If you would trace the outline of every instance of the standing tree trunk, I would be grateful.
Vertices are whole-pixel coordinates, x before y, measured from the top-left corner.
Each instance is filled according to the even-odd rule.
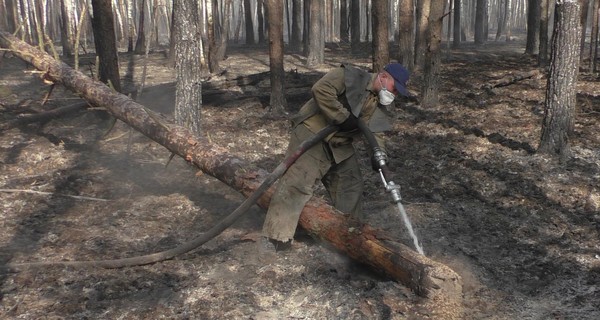
[[[175,0],[174,3],[174,21],[175,34],[179,37],[175,39],[176,96],[175,101],[174,116],[176,123],[188,129],[197,135],[201,135],[201,67],[200,58],[202,54],[201,47],[200,22],[200,15],[197,2],[193,0]]]
[[[511,16],[512,4],[512,0],[506,0],[505,7],[505,17],[506,37],[506,42],[512,41],[511,40],[511,33],[512,29]]]
[[[552,53],[546,92],[545,109],[539,152],[558,156],[562,162],[570,158],[570,137],[573,131],[573,116],[576,106],[577,77],[578,71],[580,34],[581,30],[579,21],[580,5],[576,0],[563,0],[556,3],[554,31],[552,43]]]
[[[105,83],[110,82],[113,88],[117,91],[121,92],[121,86],[119,72],[119,66],[114,27],[112,6],[110,0],[92,0],[93,16],[92,23],[95,43],[96,53],[99,58],[99,80]]]
[[[398,37],[399,52],[398,61],[410,70],[414,70],[415,54],[415,9],[414,11],[415,0],[400,0],[398,7],[399,14]]]
[[[139,20],[139,26],[138,30],[137,39],[134,51],[135,54],[143,54],[145,50],[146,46],[145,27],[144,28],[145,22],[145,17],[146,1],[148,0],[142,0],[140,8],[138,8],[140,13]]]
[[[399,53],[398,62],[404,65],[409,70],[414,70],[414,47],[415,49],[414,38],[415,23],[414,14],[414,0],[400,0],[399,9]]]
[[[251,3],[254,1],[248,0],[244,0],[245,18],[246,40],[246,44],[251,45],[255,43],[254,32],[253,19],[252,21],[253,15]]]
[[[525,53],[533,55],[538,54],[539,46],[540,19],[540,5],[539,0],[528,0],[527,23],[527,33],[526,48]]]
[[[306,61],[307,66],[316,66],[324,62],[324,39],[323,6],[321,1],[317,0],[310,0],[310,10],[309,25],[310,33],[308,46],[307,63]]]
[[[18,16],[17,9],[16,0],[6,0],[5,3],[6,10],[7,26],[8,29],[6,30],[13,34],[16,30],[19,21]]]
[[[227,44],[230,32],[230,20],[232,16],[233,8],[233,0],[224,0],[222,5],[224,6],[224,11],[223,20],[219,28],[219,33],[217,38],[215,58],[220,62],[220,61],[224,60],[227,48]],[[215,15],[219,13],[216,10]],[[217,8],[216,4],[214,7]]]
[[[548,34],[548,28],[549,0],[540,0],[540,26],[539,41],[539,45],[538,66],[545,67],[548,61],[548,41],[549,43]]]
[[[73,44],[72,30],[70,22],[70,17],[69,12],[65,3],[66,0],[60,0],[61,18],[61,42],[63,50],[63,56],[68,57],[72,57],[74,49]]]
[[[349,29],[348,8],[348,0],[340,0],[340,41],[343,43],[348,43],[349,41]]]
[[[220,59],[217,54],[218,50],[218,45],[217,45],[215,28],[217,28],[215,21],[218,14],[218,0],[208,0],[206,3],[206,29],[208,61],[209,73],[220,73]]]
[[[354,54],[360,52],[361,48],[361,29],[360,0],[351,0],[351,8],[350,13],[351,11],[350,28],[351,46],[351,50]]]
[[[266,5],[268,21],[270,70],[271,92],[269,111],[278,114],[285,114],[286,101],[284,91],[284,68],[283,35],[283,5],[281,0],[267,0]]]
[[[426,0],[431,1],[430,6],[430,11],[428,17],[428,25],[426,41],[426,53],[424,58],[423,75],[423,85],[421,91],[423,95],[421,103],[423,107],[432,107],[437,105],[440,81],[441,48],[444,2],[437,0]]]
[[[175,25],[175,19],[176,21],[175,13],[180,11],[176,8],[179,3],[178,1],[173,1],[173,6],[171,14],[171,24],[169,38],[169,48],[167,60],[167,64],[170,68],[175,66],[175,51],[176,41],[179,37],[177,28]],[[130,36],[131,38],[131,33]]]
[[[461,38],[461,16],[462,18],[461,9],[461,0],[453,0],[454,2],[454,12],[453,33],[453,45],[452,43],[453,48],[457,48],[460,46]]]
[[[507,0],[499,0],[498,3],[497,10],[498,8],[497,21],[497,33],[496,31],[495,41],[498,41],[504,31],[506,18],[505,6],[504,2]]]
[[[585,57],[584,53],[586,36],[587,36],[587,21],[589,5],[590,0],[579,0],[580,6],[581,6],[580,19],[580,26],[582,31],[581,33],[580,60],[580,64],[583,64],[584,57]],[[596,0],[592,0],[590,1],[594,1]]]
[[[290,49],[293,51],[300,51],[302,38],[301,36],[302,32],[302,0],[293,0],[292,3],[293,8],[292,9],[292,32],[290,42]]]
[[[592,26],[590,42],[590,52],[589,56],[590,60],[589,68],[590,72],[595,73],[597,70],[596,65],[598,38],[598,20],[600,17],[599,6],[600,8],[600,0],[592,0],[593,2],[592,22]]]
[[[388,0],[373,0],[373,17],[372,21],[373,25],[373,33],[372,56],[373,70],[376,72],[382,71],[385,66],[389,61],[389,38],[388,23],[389,9]]]
[[[258,38],[258,43],[260,44],[264,44],[265,42],[265,27],[264,29],[265,24],[263,12],[264,4],[264,0],[257,0],[257,16]],[[279,0],[282,1],[284,0]],[[267,23],[268,25],[268,20]]]
[[[477,0],[476,5],[475,23],[474,32],[474,42],[477,44],[484,44],[487,40],[485,28],[487,15],[486,16],[487,8],[487,0]]]
[[[439,0],[417,0],[416,13],[416,20],[415,49],[415,65],[417,69],[422,69],[427,49],[427,34],[428,28],[432,27],[428,24],[430,12],[430,7],[432,3],[437,1],[442,2]]]

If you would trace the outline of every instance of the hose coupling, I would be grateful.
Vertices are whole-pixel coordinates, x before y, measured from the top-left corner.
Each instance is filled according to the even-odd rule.
[[[379,168],[380,168],[387,165],[388,159],[387,153],[379,147],[375,147],[374,149],[373,147],[373,158],[374,160],[377,164]]]

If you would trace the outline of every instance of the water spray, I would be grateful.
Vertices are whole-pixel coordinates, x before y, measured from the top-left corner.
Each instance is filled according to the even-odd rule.
[[[415,233],[410,220],[401,202],[402,199],[400,193],[400,186],[395,184],[393,181],[386,181],[385,177],[382,170],[383,169],[379,169],[379,173],[385,188],[387,192],[391,194],[393,201],[396,205],[401,215],[403,221],[413,241],[415,248],[420,254],[424,255],[423,247],[421,246]]]
[[[387,165],[388,159],[386,152],[380,148],[373,134],[362,120],[358,120],[359,127],[367,139],[369,144],[373,150],[373,160],[378,169],[379,174],[384,186],[386,192],[390,193],[392,198],[392,202],[395,203],[401,216],[402,220],[408,231],[417,252],[424,255],[424,252],[415,233],[410,220],[402,204],[402,198],[400,192],[400,185],[396,185],[390,178],[391,174]]]

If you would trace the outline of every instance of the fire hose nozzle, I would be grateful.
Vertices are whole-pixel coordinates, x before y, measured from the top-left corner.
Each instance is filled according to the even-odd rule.
[[[393,181],[389,181],[386,187],[386,191],[391,193],[394,204],[395,203],[401,202],[402,198],[400,192],[400,187],[399,185],[395,185]]]
[[[387,153],[384,151],[379,147],[375,147],[374,149],[373,147],[373,158],[375,162],[376,162],[379,168],[386,166],[388,159]]]
[[[398,203],[401,202],[402,198],[400,192],[400,185],[396,185],[393,181],[386,181],[385,177],[382,170],[380,168],[379,170],[380,176],[384,184],[385,190],[391,194],[394,203]]]

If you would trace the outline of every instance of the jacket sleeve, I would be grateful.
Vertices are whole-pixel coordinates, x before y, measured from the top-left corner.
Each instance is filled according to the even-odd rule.
[[[329,123],[335,124],[339,124],[345,121],[349,117],[350,113],[337,98],[345,93],[344,68],[336,68],[326,74],[314,84],[311,91],[314,99],[320,111],[327,119]]]

